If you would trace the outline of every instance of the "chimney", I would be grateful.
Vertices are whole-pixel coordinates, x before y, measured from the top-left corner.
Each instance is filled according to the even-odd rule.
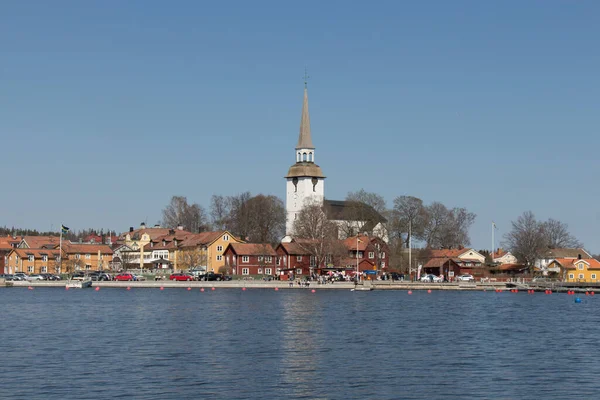
[[[183,225],[179,224],[177,227],[178,230],[183,231],[184,228]]]
[[[133,226],[132,228],[131,226],[129,229],[129,232],[133,232],[134,230]]]
[[[578,254],[578,259],[581,260],[582,259],[582,255],[580,254]]]
[[[140,229],[144,229],[146,226],[144,222],[143,221],[140,225]]]
[[[162,227],[158,224],[155,224],[154,227],[155,228],[159,228]]]

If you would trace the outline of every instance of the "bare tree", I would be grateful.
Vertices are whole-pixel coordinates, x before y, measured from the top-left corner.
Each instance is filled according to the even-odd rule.
[[[227,229],[245,240],[249,237],[251,230],[251,211],[248,203],[251,197],[252,197],[250,192],[245,192],[234,196],[229,196],[228,200],[230,207],[229,218],[227,218]]]
[[[338,238],[338,227],[334,222],[330,221],[319,202],[308,200],[299,213],[293,225],[294,239],[302,248],[308,254],[314,258],[315,266],[325,265],[327,261],[342,257],[347,254],[347,250],[343,244]]]
[[[457,248],[470,245],[469,229],[475,221],[476,215],[473,213],[469,212],[464,208],[454,208],[449,211],[445,223],[442,227],[439,237],[440,241],[439,245],[443,248]]]
[[[546,245],[550,248],[576,248],[583,247],[582,243],[577,240],[574,236],[569,233],[567,224],[551,218],[543,223]]]
[[[394,207],[392,213],[392,229],[394,236],[402,241],[407,249],[411,241],[411,236],[420,240],[424,239],[425,228],[427,220],[427,213],[422,200],[412,196],[400,196],[394,199]]]
[[[516,258],[532,269],[537,259],[543,258],[547,254],[548,250],[545,231],[543,223],[537,221],[532,211],[526,211],[514,221],[511,222],[513,229],[504,235],[504,243],[505,247],[509,248]]]
[[[286,213],[285,207],[283,201],[277,197],[272,195],[264,195],[260,194],[251,198],[248,202],[251,217],[249,237],[251,242],[258,243],[269,243],[273,244],[279,242],[285,233]]]
[[[195,267],[202,266],[207,266],[207,254],[198,247],[186,249],[178,253],[178,259],[181,269],[191,269]]]
[[[162,224],[167,227],[175,227],[181,225],[186,230],[192,232],[197,232],[207,230],[209,226],[207,214],[204,208],[198,204],[188,204],[186,197],[180,196],[173,196],[170,202],[162,212],[163,216]]]
[[[441,247],[442,243],[442,236],[444,233],[445,226],[448,222],[449,211],[441,202],[433,202],[432,204],[426,207],[427,219],[424,228],[424,239],[428,248],[432,248]]]
[[[229,198],[221,195],[213,195],[211,199],[210,212],[212,224],[214,229],[219,230],[224,230],[228,229],[229,222],[231,210],[231,202]]]

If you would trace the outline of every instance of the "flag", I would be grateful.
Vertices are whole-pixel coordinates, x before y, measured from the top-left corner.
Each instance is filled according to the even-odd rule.
[[[497,227],[495,223],[495,222],[492,221],[493,228],[496,229],[497,229]]]
[[[61,225],[61,230],[63,234],[66,234],[69,230],[69,228],[64,225]]]

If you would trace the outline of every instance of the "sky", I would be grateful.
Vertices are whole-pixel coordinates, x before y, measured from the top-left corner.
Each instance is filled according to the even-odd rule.
[[[600,3],[595,1],[378,1],[360,2],[332,1],[119,1],[32,1],[4,0],[0,5],[0,138],[4,176],[0,199],[0,225],[56,231],[61,223],[73,229],[100,228],[124,231],[143,222],[155,225],[173,195],[181,195],[208,208],[212,194],[232,195],[247,191],[285,197],[285,174],[294,160],[302,105],[304,71],[307,67],[312,136],[316,149],[315,160],[326,176],[325,197],[343,200],[348,192],[362,189],[382,195],[391,207],[396,196],[412,195],[428,204],[437,200],[449,207],[464,207],[478,216],[470,232],[473,248],[488,249],[492,246],[491,223],[496,222],[496,247],[517,217],[529,209],[542,221],[552,217],[568,224],[571,232],[592,252],[600,252],[599,172],[600,56],[598,50]]]

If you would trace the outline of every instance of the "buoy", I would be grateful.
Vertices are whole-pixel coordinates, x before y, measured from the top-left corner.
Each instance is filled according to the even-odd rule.
[[[164,287],[161,286],[160,289],[161,291],[164,290]]]
[[[428,289],[427,293],[431,293],[431,289]]]
[[[274,290],[277,291],[280,289],[276,287]]]
[[[244,287],[243,286],[242,291],[246,291],[246,288]]]
[[[311,292],[314,293],[317,291],[314,289],[312,289]]]
[[[581,298],[577,297],[575,299],[575,303],[581,303]]]
[[[201,288],[200,291],[203,292],[204,292],[204,288]]]
[[[592,296],[594,296],[595,293],[593,292],[595,291],[591,291],[590,294]]]
[[[409,289],[408,294],[411,295],[412,293],[411,289],[410,291]]]
[[[589,296],[589,292],[587,290],[585,293],[586,296]]]
[[[33,287],[29,286],[28,289],[29,290],[33,290]]]
[[[131,287],[128,286],[126,289],[129,290],[131,290]]]
[[[95,290],[95,291],[99,291],[100,289],[100,287],[96,287]]]
[[[514,293],[518,293],[518,289],[514,289]]]
[[[69,290],[69,287],[67,286],[66,285],[65,290]]]
[[[193,288],[189,287],[187,289],[188,291],[192,291],[190,290]]]
[[[215,287],[212,287],[211,290],[214,291],[215,289]]]

